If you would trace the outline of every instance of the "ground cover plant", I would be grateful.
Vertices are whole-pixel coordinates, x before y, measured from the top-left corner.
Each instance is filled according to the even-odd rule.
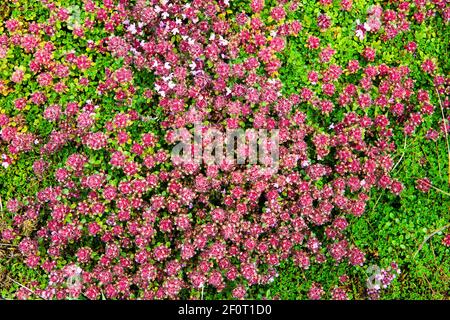
[[[450,2],[446,0],[382,1],[342,0],[265,1],[159,0],[12,0],[1,3],[0,48],[0,297],[7,299],[446,299],[450,297],[450,214],[449,80]],[[277,131],[277,139],[259,139],[259,148],[277,151],[276,167],[269,151],[262,156],[260,164],[237,162],[202,152],[215,141],[210,132],[222,133],[237,129],[247,130],[245,138],[252,141],[255,130]],[[188,160],[171,156],[178,142],[192,139],[198,130],[203,139],[188,150]],[[235,152],[249,158],[252,148],[244,146]]]

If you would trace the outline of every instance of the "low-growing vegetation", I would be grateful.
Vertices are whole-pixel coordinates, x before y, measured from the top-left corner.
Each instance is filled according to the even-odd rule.
[[[0,295],[7,299],[450,299],[450,148],[449,144],[450,94],[450,3],[446,0],[367,1],[359,0],[242,0],[9,0],[0,4]],[[263,152],[259,164],[251,163],[251,144],[235,151],[249,161],[242,163],[219,157],[219,148],[207,155],[215,141],[210,132],[223,133],[241,129],[248,141],[255,141]],[[173,151],[179,142],[194,139],[197,143],[188,146],[188,158],[173,157]],[[277,139],[257,139],[254,133],[265,131],[276,135]]]

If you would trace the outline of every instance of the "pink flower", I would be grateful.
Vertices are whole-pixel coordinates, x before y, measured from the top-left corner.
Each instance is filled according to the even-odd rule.
[[[59,120],[62,114],[61,107],[58,105],[53,105],[44,110],[43,117],[49,121],[55,121]]]
[[[331,290],[332,299],[335,300],[348,300],[347,294],[344,289],[339,288],[335,288]]]
[[[286,14],[286,13],[283,7],[273,7],[270,14],[272,18],[276,21],[279,21],[285,18]]]
[[[442,241],[442,244],[448,247],[450,247],[450,234],[446,234],[448,235],[445,235]]]
[[[374,61],[375,57],[375,50],[373,48],[367,47],[363,50],[363,52],[362,54],[365,59],[369,61]]]
[[[320,43],[320,39],[316,37],[312,36],[309,36],[307,40],[307,44],[310,49],[315,49],[319,48]]]
[[[317,19],[317,24],[319,28],[321,31],[325,31],[327,29],[331,26],[331,18],[329,17],[325,14],[320,14]]]
[[[233,289],[232,294],[235,299],[242,299],[244,298],[246,294],[246,290],[244,286],[240,285]]]
[[[25,72],[21,69],[16,69],[12,75],[11,76],[11,81],[12,81],[16,83],[21,83],[23,80]]]
[[[262,11],[264,7],[264,0],[252,0],[250,5],[252,10],[254,13],[258,13]]]
[[[429,74],[431,74],[435,71],[436,67],[432,60],[428,59],[426,59],[422,64],[421,66],[423,71]]]
[[[313,283],[308,293],[308,298],[311,300],[320,300],[323,294],[324,294],[324,290],[323,290],[321,285],[317,283]]]

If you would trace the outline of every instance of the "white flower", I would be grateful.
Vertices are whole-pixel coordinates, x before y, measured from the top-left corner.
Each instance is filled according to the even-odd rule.
[[[209,40],[212,40],[210,41],[215,40],[215,34],[213,33],[212,32],[209,38]]]
[[[169,13],[165,12],[163,12],[161,16],[163,19],[166,19],[170,16]]]
[[[171,29],[173,30],[171,31],[173,35],[178,34],[179,33],[179,29],[177,28],[173,28],[175,29]]]
[[[135,24],[131,24],[127,29],[127,31],[131,32],[132,34],[136,34],[137,32],[137,30]]]
[[[169,81],[168,83],[168,87],[171,89],[173,89],[176,85],[173,81]]]
[[[9,163],[7,162],[3,162],[2,165],[4,168],[8,168],[9,167]]]

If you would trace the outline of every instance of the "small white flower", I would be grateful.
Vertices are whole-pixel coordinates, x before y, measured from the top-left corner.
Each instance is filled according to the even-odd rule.
[[[210,42],[211,41],[215,40],[215,34],[213,33],[212,32],[209,38]]]
[[[163,19],[166,19],[170,16],[169,13],[165,12],[163,12],[161,16]]]
[[[179,33],[179,29],[178,28],[174,28],[173,30],[172,28],[172,34],[175,35]]]
[[[356,36],[360,39],[358,40],[363,40],[364,38],[364,34],[362,30],[357,30],[356,32]]]
[[[8,168],[9,167],[9,163],[7,162],[3,162],[2,165],[4,168]]]

